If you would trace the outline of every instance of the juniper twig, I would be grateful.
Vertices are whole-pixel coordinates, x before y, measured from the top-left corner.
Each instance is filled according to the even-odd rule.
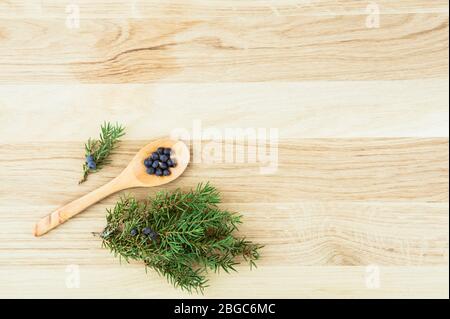
[[[85,145],[85,161],[83,165],[83,174],[82,179],[78,182],[80,184],[87,180],[88,175],[92,172],[94,172],[102,168],[104,165],[109,163],[109,156],[116,146],[119,139],[121,137],[125,134],[124,127],[116,123],[114,125],[108,122],[104,122],[101,126],[101,131],[99,139],[89,139]]]

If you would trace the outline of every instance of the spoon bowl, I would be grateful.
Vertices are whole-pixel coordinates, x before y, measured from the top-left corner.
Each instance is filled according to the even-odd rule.
[[[128,165],[118,176],[106,184],[82,197],[71,202],[43,218],[34,226],[33,232],[35,236],[40,236],[48,232],[102,199],[112,194],[125,189],[137,187],[153,187],[166,184],[178,178],[184,172],[188,165],[190,158],[190,154],[189,149],[185,143],[169,139],[161,139],[152,142],[141,148]],[[173,155],[170,157],[176,160],[177,166],[170,168],[172,175],[164,176],[149,175],[144,164],[144,160],[150,156],[158,147],[171,148]]]
[[[185,143],[168,139],[161,139],[148,144],[139,150],[128,166],[131,172],[124,171],[122,174],[130,175],[130,173],[135,176],[134,186],[129,187],[152,187],[166,184],[178,178],[184,171],[186,169],[189,162],[190,156],[189,150]],[[158,147],[170,148],[172,149],[172,153],[171,157],[176,160],[177,166],[170,168],[171,175],[167,176],[162,176],[150,175],[146,172],[146,168],[143,163],[145,159],[149,157]],[[134,182],[130,178],[129,180],[130,184]]]

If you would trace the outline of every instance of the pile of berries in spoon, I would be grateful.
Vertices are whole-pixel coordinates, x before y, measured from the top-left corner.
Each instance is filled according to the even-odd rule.
[[[171,158],[172,151],[171,148],[167,148],[159,147],[156,151],[152,153],[149,157],[144,160],[144,164],[146,168],[146,172],[151,175],[162,176],[167,176],[171,174],[170,168],[176,166],[176,161]]]

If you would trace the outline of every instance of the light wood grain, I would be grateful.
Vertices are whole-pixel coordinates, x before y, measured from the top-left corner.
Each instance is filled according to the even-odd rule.
[[[245,221],[240,230],[242,235],[265,245],[264,252],[260,265],[265,267],[300,266],[361,266],[373,264],[383,266],[442,266],[448,264],[448,203],[370,202],[336,202],[301,201],[303,202],[253,203],[241,203],[227,202],[221,207],[242,213]],[[0,267],[29,264],[45,266],[75,264],[87,266],[91,265],[108,266],[113,258],[109,252],[102,248],[100,240],[92,235],[91,232],[100,232],[106,224],[106,209],[111,207],[119,195],[115,195],[100,204],[90,208],[80,215],[41,238],[34,239],[29,231],[38,216],[43,212],[53,210],[54,206],[24,204],[19,206],[5,206],[0,209]],[[144,192],[138,197],[145,198]]]
[[[189,298],[193,297],[380,298],[449,298],[449,181],[448,0],[377,0],[379,28],[366,25],[374,12],[370,1],[346,0],[260,0],[164,0],[129,1],[79,0],[80,28],[67,28],[71,3],[56,0],[0,0],[0,297],[28,297]],[[36,220],[64,204],[108,182],[120,173],[140,147],[155,139],[168,136],[175,128],[186,128],[190,133],[199,120],[203,129],[215,128],[223,133],[226,128],[278,128],[278,170],[271,175],[260,172],[261,163],[192,163],[183,177],[163,189],[189,189],[199,182],[209,180],[223,193],[223,207],[243,213],[242,235],[265,245],[259,268],[253,271],[241,264],[236,275],[210,275],[211,285],[203,297],[180,292],[138,263],[121,265],[90,232],[100,231],[105,224],[105,212],[124,192],[109,197],[42,238],[35,239],[30,232]],[[83,142],[95,135],[102,120],[118,121],[127,126],[126,138],[112,158],[112,164],[78,187],[83,157]],[[80,268],[80,288],[70,289],[65,282],[70,278],[70,264]],[[127,191],[142,199],[158,190],[133,189]],[[203,137],[203,145],[229,146],[231,141],[210,145],[207,137]],[[172,120],[160,114],[165,110]]]
[[[449,137],[449,105],[448,79],[394,81],[362,81],[349,83],[345,81],[329,81],[278,83],[202,83],[94,85],[0,85],[0,139],[2,143],[86,140],[97,130],[102,120],[118,121],[127,127],[127,139],[145,139],[169,134],[175,128],[184,128],[192,132],[195,120],[200,121],[203,128],[215,127],[223,132],[227,128],[278,128],[280,138],[323,138],[374,137]],[[162,109],[175,116],[176,123],[168,130],[166,121],[154,120]]]
[[[73,269],[66,266],[40,266],[0,267],[0,275],[4,289],[0,290],[0,297],[10,297],[23,298],[30,297],[53,298],[95,298],[100,295],[105,298],[163,298],[169,296],[173,298],[222,298],[228,296],[235,298],[421,298],[448,298],[449,292],[447,283],[449,278],[447,266],[416,267],[412,266],[388,267],[379,267],[379,286],[372,286],[370,274],[374,273],[373,268],[359,267],[266,267],[262,266],[252,272],[245,267],[238,267],[239,273],[215,275],[210,279],[211,287],[202,295],[190,295],[173,289],[153,272],[146,274],[142,267],[137,265],[120,266],[114,260],[107,266],[78,266],[80,277],[80,288],[67,288],[66,283],[68,276]],[[18,276],[11,276],[12,272]]]
[[[167,82],[221,82],[329,80],[393,80],[423,78],[448,78],[448,14],[402,14],[384,15],[381,28],[367,28],[365,18],[357,15],[345,15],[333,17],[248,17],[244,19],[222,18],[125,20],[91,19],[83,20],[81,29],[67,29],[63,19],[32,19],[22,20],[0,19],[1,40],[0,61],[0,83],[138,83],[162,81]]]
[[[444,202],[448,201],[448,138],[420,139],[312,139],[279,141],[277,171],[272,174],[261,174],[260,168],[268,166],[268,162],[244,163],[192,163],[179,181],[168,185],[170,189],[178,186],[188,187],[204,180],[209,180],[220,188],[227,201],[242,202],[277,201],[296,202],[309,200],[381,201]],[[60,204],[80,196],[88,190],[104,184],[113,177],[117,176],[133,157],[137,150],[149,141],[123,143],[112,165],[91,178],[92,182],[82,186],[77,185],[83,160],[82,143],[77,142],[0,145],[2,156],[0,178],[11,182],[0,186],[0,200],[18,200],[38,204]],[[35,183],[46,186],[46,196],[42,197],[40,188]],[[24,189],[29,190],[25,199],[22,193]],[[27,187],[31,182],[35,184],[33,188]],[[242,149],[235,147],[235,154]],[[204,141],[204,147],[212,142]],[[245,144],[242,151],[247,152]],[[137,194],[143,190],[136,189]]]
[[[246,17],[258,15],[263,16],[285,16],[354,15],[366,15],[371,11],[367,8],[371,2],[356,0],[272,0],[196,0],[192,1],[178,0],[136,0],[132,1],[120,0],[78,0],[74,3],[79,6],[81,18],[148,18],[163,17],[170,18],[183,16],[196,17]],[[67,18],[66,8],[72,4],[55,0],[42,0],[31,2],[24,0],[17,0],[13,1],[0,1],[0,18]],[[444,0],[404,0],[400,1],[376,0],[381,14],[414,13],[448,13],[448,2]]]
[[[256,165],[218,164],[200,167],[199,163],[191,165],[181,180],[169,185],[168,189],[179,187],[186,189],[200,181],[209,180],[221,189],[225,207],[243,213],[246,221],[240,231],[251,239],[266,245],[261,266],[266,267],[336,265],[340,266],[385,265],[417,265],[448,265],[448,139],[413,139],[309,140],[280,142],[280,168],[275,176],[260,175]],[[104,225],[105,209],[113,204],[119,195],[112,196],[50,234],[43,240],[32,240],[29,228],[40,215],[100,185],[119,173],[143,142],[125,141],[114,157],[113,164],[102,172],[91,177],[89,183],[80,187],[76,185],[83,156],[78,156],[80,143],[46,143],[9,146],[3,145],[2,178],[11,181],[2,187],[0,200],[3,204],[0,226],[3,239],[0,245],[1,266],[24,265],[32,261],[32,265],[110,265],[112,257],[90,233],[101,230]],[[142,199],[156,191],[137,189],[132,192]],[[34,187],[26,189],[30,179],[29,170],[36,172],[31,178]]]
[[[444,269],[448,264],[448,139],[326,139],[282,140],[280,144],[280,168],[275,176],[260,175],[256,165],[216,164],[201,168],[199,164],[191,165],[183,179],[169,185],[168,190],[179,186],[186,190],[199,181],[210,180],[223,191],[224,207],[244,213],[245,222],[241,230],[242,234],[265,245],[264,256],[257,271],[250,272],[243,266],[239,267],[239,274],[228,278],[212,276],[213,288],[205,296],[229,296],[229,286],[236,280],[250,287],[257,287],[265,277],[265,288],[256,297],[383,297],[448,296],[448,284],[437,279],[448,276]],[[5,288],[13,286],[12,295],[30,296],[38,292],[33,288],[20,292],[27,285],[22,273],[48,297],[60,293],[67,297],[95,296],[118,297],[124,296],[114,285],[128,285],[134,292],[127,297],[175,297],[184,295],[168,287],[154,274],[145,275],[140,264],[117,266],[117,262],[90,233],[101,230],[105,223],[105,209],[113,204],[119,195],[113,195],[42,239],[34,240],[29,230],[38,217],[64,203],[104,183],[121,171],[144,141],[125,141],[113,157],[113,163],[100,174],[94,174],[86,185],[77,186],[82,161],[81,142],[56,142],[1,145],[1,179],[9,181],[0,187],[0,273],[10,273],[15,266],[14,276],[2,279]],[[82,282],[81,289],[68,289],[65,285],[67,265],[80,267]],[[365,287],[370,264],[375,265],[387,280],[375,289]],[[154,190],[135,189],[131,192],[142,199]],[[242,297],[255,297],[253,289],[235,294]],[[52,280],[30,279],[39,272]],[[100,293],[107,284],[114,292]],[[306,276],[313,276],[318,279],[312,284]],[[103,276],[97,275],[102,269],[109,269]],[[344,276],[345,281],[331,280]],[[108,276],[118,280],[111,283]],[[264,187],[266,179],[271,187]]]

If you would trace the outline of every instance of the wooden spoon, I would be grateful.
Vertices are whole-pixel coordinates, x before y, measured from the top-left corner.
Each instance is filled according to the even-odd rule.
[[[112,194],[125,189],[136,187],[153,187],[162,185],[171,182],[180,176],[184,171],[189,163],[190,155],[189,149],[184,142],[167,139],[161,139],[148,144],[139,151],[122,173],[105,185],[58,209],[54,212],[43,218],[34,226],[34,236],[40,236],[48,232],[102,199]],[[150,175],[146,173],[146,168],[143,163],[144,159],[150,156],[152,152],[156,151],[158,147],[162,147],[171,148],[173,153],[172,157],[176,160],[177,166],[171,169],[171,175],[167,176],[162,176]]]

